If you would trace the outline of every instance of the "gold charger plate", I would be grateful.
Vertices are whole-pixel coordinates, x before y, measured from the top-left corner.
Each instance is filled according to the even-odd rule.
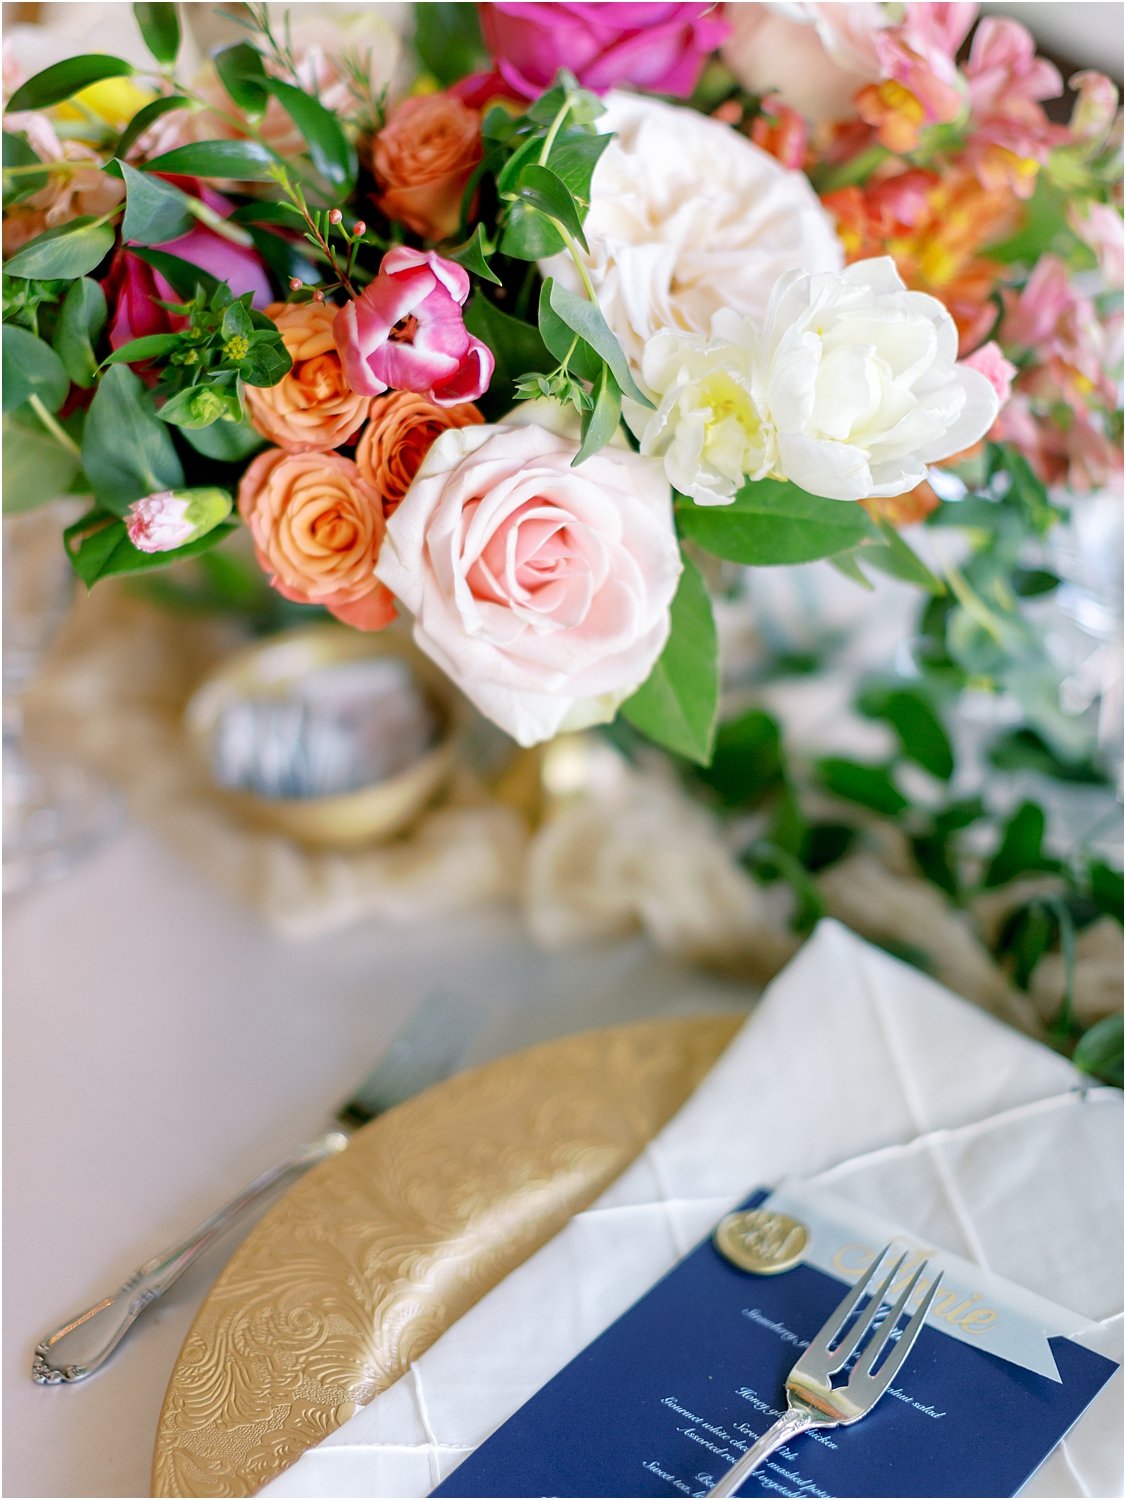
[[[346,1151],[314,1168],[265,1215],[224,1268],[192,1325],[170,1379],[158,1427],[153,1472],[154,1496],[251,1496],[391,1383],[462,1314],[603,1191],[686,1099],[739,1027],[740,1015],[649,1022],[568,1036],[487,1064],[436,1086],[359,1130]]]

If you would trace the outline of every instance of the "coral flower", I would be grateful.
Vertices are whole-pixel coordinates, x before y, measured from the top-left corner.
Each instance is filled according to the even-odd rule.
[[[391,388],[425,394],[438,405],[453,405],[475,400],[487,391],[496,361],[490,349],[466,331],[462,310],[470,290],[469,276],[461,266],[436,254],[399,246],[386,254],[376,277],[360,296],[347,303],[336,316],[334,334],[349,385],[357,393],[376,397]]]

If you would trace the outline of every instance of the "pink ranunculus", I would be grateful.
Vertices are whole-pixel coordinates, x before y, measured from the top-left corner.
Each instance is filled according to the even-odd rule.
[[[856,91],[881,77],[875,42],[876,35],[888,25],[883,7],[872,0],[844,0],[840,3],[773,4],[735,3],[724,7],[732,31],[722,50],[723,60],[746,89],[757,95],[773,94],[812,123],[835,122],[848,118]]]
[[[712,3],[570,3],[566,0],[550,3],[492,3],[478,5],[485,41],[507,86],[522,99],[533,99],[550,86],[561,67],[570,70],[584,87],[600,92],[623,85],[654,93],[686,97],[693,91],[708,56],[725,39],[728,29]]]
[[[979,372],[987,379],[997,395],[1002,407],[1010,399],[1013,380],[1017,374],[1017,367],[1007,360],[996,342],[991,340],[977,349],[963,361],[964,365]]]
[[[436,254],[399,246],[385,254],[378,274],[361,295],[347,303],[336,316],[334,335],[349,386],[359,394],[377,396],[392,388],[426,395],[438,405],[448,406],[474,401],[488,389],[495,363],[491,350],[466,330],[462,310],[470,289],[469,276],[461,266]]]
[[[576,467],[577,439],[536,424],[534,420],[450,430],[436,440],[389,524],[375,574],[415,615],[414,638],[483,712],[524,746],[543,742],[558,732],[608,721],[649,675],[669,636],[671,604],[682,567],[663,465],[623,447],[608,446]]]
[[[182,327],[185,320],[156,305],[161,301],[182,301],[167,280],[146,262],[122,249],[115,255],[103,285],[109,308],[109,341],[114,350],[135,338]],[[177,256],[229,285],[236,297],[252,291],[254,307],[263,308],[273,299],[264,263],[255,248],[238,244],[202,224],[196,224],[187,234],[154,248]],[[197,179],[167,176],[167,180],[201,200],[209,208],[226,218],[233,210],[234,204]]]

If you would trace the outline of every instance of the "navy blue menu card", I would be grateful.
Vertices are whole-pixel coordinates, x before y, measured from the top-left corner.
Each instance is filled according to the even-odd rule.
[[[767,1207],[797,1217],[812,1233],[800,1264],[776,1275],[756,1275],[737,1268],[707,1239],[542,1388],[437,1487],[435,1496],[512,1497],[633,1497],[702,1496],[785,1409],[785,1376],[859,1274],[888,1240],[910,1253],[904,1276],[925,1252],[943,1269],[942,1288],[897,1381],[867,1417],[852,1426],[806,1433],[781,1449],[747,1480],[740,1494],[815,1497],[1013,1496],[1047,1457],[1118,1366],[1065,1336],[1081,1327],[1083,1319],[873,1219],[807,1185],[754,1193],[742,1208]]]

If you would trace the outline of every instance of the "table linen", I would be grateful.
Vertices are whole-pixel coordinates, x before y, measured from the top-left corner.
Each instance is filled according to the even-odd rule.
[[[412,1371],[261,1492],[279,1496],[421,1496],[675,1263],[754,1184],[799,1175],[825,1184],[846,1199],[1074,1311],[1077,1341],[1122,1362],[1122,1095],[1089,1086],[1065,1059],[1014,1032],[830,921],[825,923],[769,989],[755,1012],[692,1099],[607,1193],[461,1319],[415,1363]],[[1022,1492],[1036,1496],[1122,1493],[1121,1370]]]

